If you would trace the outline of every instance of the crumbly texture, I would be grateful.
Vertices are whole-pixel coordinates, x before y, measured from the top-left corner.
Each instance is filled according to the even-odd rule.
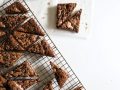
[[[15,77],[32,77],[37,76],[36,72],[35,71],[32,67],[29,62],[26,61],[24,62],[19,66],[15,69],[9,72],[5,75],[6,78]],[[17,84],[21,85],[22,88],[26,89],[32,85],[38,82],[38,79],[34,79],[32,80],[18,80],[14,82],[19,83]]]
[[[82,87],[77,87],[73,90],[82,90]]]
[[[58,84],[61,89],[69,77],[68,73],[62,69],[60,68],[52,62],[50,62],[52,69]]]
[[[0,52],[0,65],[8,66],[9,67],[15,64],[16,61],[21,57],[22,53],[12,52]]]
[[[19,15],[15,16],[16,15],[8,16],[5,15],[1,16],[1,18],[6,27],[10,29],[11,30],[12,30],[17,26],[26,20],[28,18],[24,15],[18,16]]]
[[[0,43],[0,51],[5,51],[4,45],[5,47],[5,42],[1,42],[3,43]]]
[[[58,27],[69,17],[76,6],[76,3],[67,3],[65,4],[58,4],[57,7],[57,22],[56,26]]]
[[[8,81],[8,85],[10,89],[11,90],[25,90],[21,87],[22,86],[17,83],[18,82],[12,81]]]
[[[5,9],[6,14],[23,14],[27,13],[27,9],[19,2],[15,2],[6,8]]]
[[[26,49],[27,47],[31,45],[38,40],[38,35],[29,34],[21,32],[15,31],[14,30],[14,34],[13,34],[15,38],[20,44],[22,47]]]
[[[53,90],[52,81],[51,81],[47,82],[47,83],[43,89],[44,90]]]
[[[12,35],[10,35],[8,40],[6,40],[4,48],[6,49],[4,50],[11,51],[24,51],[24,49],[16,40]]]
[[[4,85],[5,84],[7,80],[3,77],[0,75],[0,90],[6,90],[6,89]]]
[[[16,29],[16,31],[18,31],[32,34],[36,34],[41,36],[45,36],[43,35],[45,34],[42,30],[37,24],[33,18],[32,18],[29,20],[21,26]]]
[[[55,55],[55,54],[52,48],[46,40],[45,39],[41,41],[41,45],[43,46],[45,53],[46,56],[49,56],[54,57]]]
[[[60,28],[71,31],[78,33],[79,31],[80,18],[82,10],[82,9],[77,12],[71,17],[60,26]]]
[[[29,52],[38,54],[48,56],[54,57],[55,55],[54,56],[54,52],[52,48],[51,46],[50,48],[50,46],[45,39],[40,42],[38,42],[34,44],[30,47],[28,49]]]
[[[4,31],[0,30],[0,40],[4,35],[5,37],[6,33]]]

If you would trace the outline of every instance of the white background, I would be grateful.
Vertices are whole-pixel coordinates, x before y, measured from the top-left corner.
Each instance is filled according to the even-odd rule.
[[[91,37],[85,40],[80,38],[76,38],[64,37],[57,36],[50,34],[50,36],[55,43],[58,48],[66,59],[74,71],[80,79],[84,86],[85,86],[86,90],[120,90],[120,1],[118,0],[94,0],[92,6],[92,24],[91,28],[92,32]],[[31,1],[28,3],[30,3],[37,6],[35,8],[30,6],[31,9],[34,8],[35,11],[38,6],[39,7],[40,4],[37,3],[38,0],[25,0],[27,1]]]

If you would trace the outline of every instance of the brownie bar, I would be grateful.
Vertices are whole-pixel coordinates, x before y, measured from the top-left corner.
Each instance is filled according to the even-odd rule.
[[[22,47],[26,49],[27,47],[31,45],[38,40],[39,36],[37,35],[29,34],[21,32],[16,31],[15,30],[13,34],[15,38],[18,42],[19,42]]]
[[[79,11],[75,13],[75,14],[62,24],[59,28],[62,28],[63,29],[72,31],[78,33],[79,31],[80,18],[82,10],[81,8]]]
[[[0,30],[0,39],[6,35],[6,33],[4,31]]]
[[[45,34],[42,30],[37,24],[33,18],[32,18],[29,20],[21,26],[16,29],[16,31],[18,31],[32,34],[36,34],[42,36],[46,35]]]
[[[10,52],[0,52],[0,65],[3,65],[9,67],[15,64],[15,63],[22,55],[22,53]]]
[[[11,30],[12,30],[18,25],[25,21],[28,17],[24,16],[26,15],[16,16],[9,16],[3,15],[5,16],[1,16],[1,18],[6,27],[10,29]]]
[[[6,51],[24,51],[25,50],[16,40],[12,35],[10,35],[8,40],[6,40],[4,47]]]
[[[32,67],[29,62],[26,61],[24,62],[23,63],[13,70],[9,72],[4,76],[9,79],[9,78],[16,77],[35,77],[36,76],[37,77],[38,76],[35,71]],[[32,85],[38,82],[39,80],[38,79],[26,80],[22,79],[24,80],[16,80],[15,82],[21,86],[22,88],[26,89]]]
[[[8,81],[8,85],[10,89],[11,90],[25,90],[21,87],[22,86],[17,83],[18,82],[12,81]]]
[[[60,68],[58,68],[60,67],[56,65],[52,62],[50,62],[50,64],[56,79],[58,84],[60,88],[62,88],[64,84],[67,80],[69,77],[68,73],[62,69]]]
[[[51,81],[47,82],[47,83],[43,89],[44,90],[53,90],[52,81]]]
[[[48,56],[54,57],[54,55],[55,57],[54,52],[50,46],[47,42],[46,40],[42,40],[41,42],[38,42],[34,44],[30,47],[28,49],[29,52],[38,54]]]
[[[27,13],[27,9],[19,2],[15,2],[6,8],[5,9],[6,14],[23,14]]]
[[[57,7],[57,22],[56,26],[58,27],[69,17],[76,6],[76,3],[67,3],[65,4],[58,4]]]

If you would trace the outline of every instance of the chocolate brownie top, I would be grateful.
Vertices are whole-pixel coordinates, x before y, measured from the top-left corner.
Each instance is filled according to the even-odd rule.
[[[45,34],[42,30],[37,24],[33,18],[32,18],[29,20],[21,26],[16,29],[18,31],[19,31],[32,34],[36,34],[41,36],[45,36],[43,35]]]
[[[76,6],[76,3],[68,3],[64,4],[58,4],[57,7],[57,27],[58,27],[69,17]]]
[[[15,2],[6,8],[5,9],[6,14],[23,14],[27,13],[27,9],[19,2]]]
[[[60,88],[62,88],[64,84],[67,80],[69,76],[67,72],[60,68],[52,62],[50,62],[50,64],[51,66],[56,79]]]
[[[0,52],[0,65],[9,66],[11,66],[21,57],[22,53],[12,52]]]
[[[25,21],[28,17],[24,15],[18,16],[9,16],[3,15],[5,16],[1,16],[1,18],[6,27],[10,29],[11,30],[12,30],[18,25]]]
[[[6,33],[4,31],[0,30],[0,38],[4,36]]]
[[[47,83],[43,89],[44,90],[53,90],[52,81],[51,81],[47,82]]]
[[[5,41],[5,47],[4,45],[5,50],[10,51],[24,51],[25,50],[17,41],[12,35],[10,35],[8,40]]]
[[[26,49],[27,47],[31,45],[38,40],[39,36],[37,35],[29,34],[21,32],[16,31],[15,30],[13,34],[15,38],[18,42],[19,42],[22,47]]]
[[[68,30],[73,31],[78,33],[79,31],[80,18],[82,10],[83,9],[80,10],[77,12],[71,17],[60,26],[60,28]]]

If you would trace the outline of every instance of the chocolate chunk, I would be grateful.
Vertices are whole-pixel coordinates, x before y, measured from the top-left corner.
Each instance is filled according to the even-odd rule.
[[[29,34],[21,32],[16,31],[15,30],[13,34],[15,38],[18,42],[19,42],[22,47],[26,49],[27,47],[31,45],[38,40],[39,36],[38,38],[38,35]]]
[[[56,65],[52,62],[50,62],[52,69],[58,84],[61,89],[67,80],[69,76],[67,72],[60,68],[58,68],[60,67]]]
[[[15,64],[16,61],[21,57],[22,53],[12,52],[0,52],[0,65],[8,66],[9,67]]]
[[[80,18],[82,10],[83,9],[80,10],[77,12],[71,17],[66,21],[58,28],[60,28],[71,31],[78,33],[79,31]]]
[[[51,81],[47,82],[47,83],[43,89],[44,90],[53,90],[52,81]]]
[[[16,31],[18,31],[32,34],[36,34],[41,36],[45,36],[43,35],[45,34],[42,30],[37,24],[33,18],[32,18],[29,20],[21,26],[16,29]]]
[[[67,3],[65,4],[58,4],[57,7],[57,27],[58,27],[70,16],[71,16],[72,11],[73,11],[76,6],[76,3]]]
[[[19,2],[15,2],[6,8],[5,9],[6,14],[24,14],[28,12],[26,8]]]
[[[35,71],[32,67],[29,62],[26,61],[24,62],[16,68],[13,70],[9,72],[5,75],[6,79],[7,77],[8,79],[14,77],[12,78],[17,77],[35,77],[36,76],[37,77],[38,76]],[[23,88],[26,89],[32,85],[38,82],[39,80],[38,79],[26,80],[22,79],[24,80],[16,80],[15,82]],[[14,80],[13,79],[13,81],[14,81]]]
[[[28,17],[24,16],[26,15],[16,16],[9,16],[3,15],[5,16],[1,16],[1,18],[6,27],[10,29],[11,30],[12,30],[17,26],[26,20]]]

